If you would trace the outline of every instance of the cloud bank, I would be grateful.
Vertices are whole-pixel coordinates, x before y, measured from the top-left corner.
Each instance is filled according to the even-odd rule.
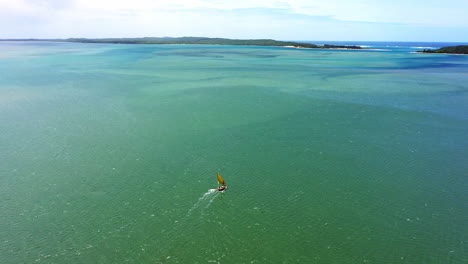
[[[468,7],[468,0],[450,0],[443,3],[431,0],[421,1],[383,0],[379,1],[363,0],[348,1],[342,0],[313,1],[309,0],[291,0],[283,1],[249,0],[224,1],[216,0],[181,0],[175,1],[155,0],[29,0],[0,0],[0,38],[56,38],[79,37],[132,37],[155,36],[197,36],[243,38],[271,38],[289,40],[380,40],[435,41],[468,41],[468,17],[464,14]]]

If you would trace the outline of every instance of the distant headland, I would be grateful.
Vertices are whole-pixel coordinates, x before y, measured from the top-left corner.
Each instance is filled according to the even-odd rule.
[[[354,45],[319,45],[307,43],[287,41],[279,41],[271,39],[236,39],[218,38],[196,37],[179,37],[175,38],[171,37],[145,37],[141,38],[79,38],[57,39],[3,39],[3,41],[52,41],[67,42],[90,43],[126,44],[175,44],[198,45],[232,45],[255,46],[287,47],[293,48],[316,49],[362,49],[362,47]]]
[[[453,46],[445,47],[439,49],[433,50],[426,49],[421,51],[417,51],[420,53],[430,53],[449,54],[461,54],[468,55],[468,45],[461,45],[457,46]]]

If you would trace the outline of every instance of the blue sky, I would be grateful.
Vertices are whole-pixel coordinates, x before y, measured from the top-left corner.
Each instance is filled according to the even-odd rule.
[[[468,42],[468,0],[322,0],[318,1],[312,0],[239,0],[231,1],[209,0],[179,0],[175,1],[159,0],[0,0],[0,38],[33,38],[106,37],[183,36],[196,36],[238,38],[269,38],[281,40],[336,40],[389,41],[427,41]]]

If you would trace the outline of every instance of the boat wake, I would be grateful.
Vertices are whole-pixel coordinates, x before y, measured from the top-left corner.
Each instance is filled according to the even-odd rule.
[[[177,220],[173,226],[173,227],[163,231],[161,235],[165,243],[158,247],[157,252],[160,257],[158,263],[166,263],[170,257],[174,257],[173,261],[178,262],[175,258],[179,253],[180,249],[183,245],[184,237],[187,235],[183,232],[178,232],[181,230],[185,230],[191,228],[195,225],[204,223],[207,220],[204,218],[205,214],[205,210],[210,207],[213,202],[220,193],[217,189],[209,189],[198,198],[195,203],[188,211],[185,215]]]
[[[215,198],[219,193],[217,190],[218,189],[210,189],[205,193],[204,193],[192,207],[192,209],[191,207],[186,215],[186,216],[190,216],[194,210],[201,209],[201,213],[203,214],[203,210],[209,207]]]

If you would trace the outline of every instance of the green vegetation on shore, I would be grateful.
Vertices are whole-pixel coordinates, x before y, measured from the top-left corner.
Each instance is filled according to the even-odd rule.
[[[324,45],[319,45],[299,42],[285,41],[280,41],[269,39],[234,39],[218,38],[196,37],[182,37],[178,38],[166,37],[161,38],[155,37],[146,37],[142,38],[104,38],[92,39],[84,38],[54,39],[21,39],[21,41],[61,41],[68,42],[91,43],[100,43],[123,44],[188,44],[211,45],[240,45],[263,46],[288,47],[322,49],[361,49],[360,46]]]
[[[468,45],[461,45],[457,46],[453,46],[445,47],[435,50],[431,50],[427,49],[417,52],[426,53],[435,53],[454,54],[468,54]]]

